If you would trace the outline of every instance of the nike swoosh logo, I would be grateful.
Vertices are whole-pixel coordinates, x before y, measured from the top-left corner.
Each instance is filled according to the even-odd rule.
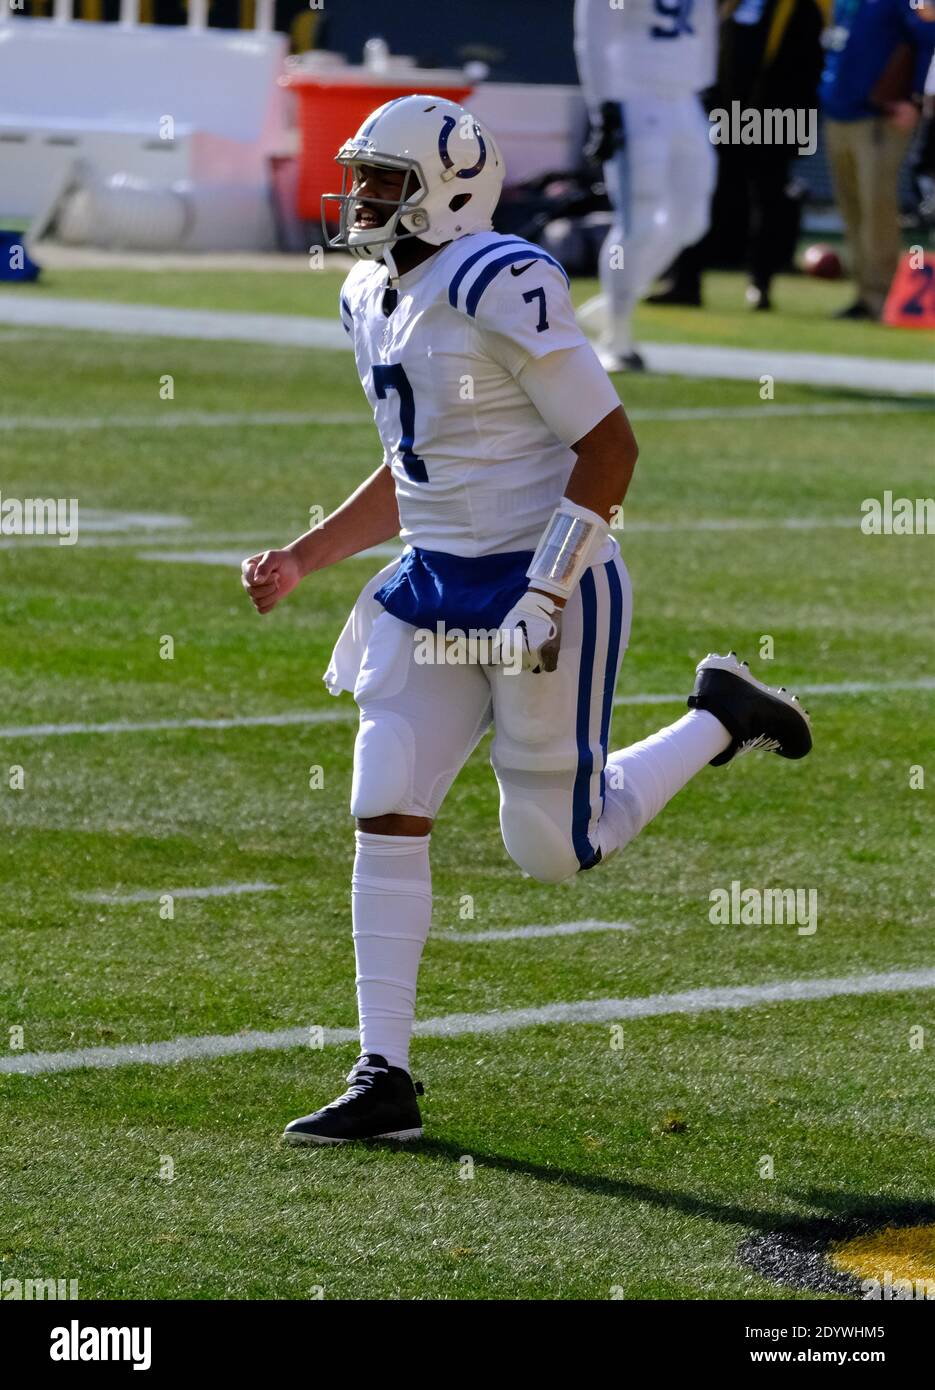
[[[523,265],[519,266],[515,265],[511,265],[510,270],[511,275],[518,276],[522,274],[532,266],[535,262],[535,260],[531,260]]]

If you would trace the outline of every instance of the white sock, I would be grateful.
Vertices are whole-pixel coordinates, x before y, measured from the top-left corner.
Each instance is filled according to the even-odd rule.
[[[730,744],[731,736],[718,719],[707,711],[692,709],[675,723],[639,742],[609,755],[605,773],[605,808],[598,826],[598,839],[605,858],[631,841],[695,775]]]
[[[416,983],[421,954],[430,929],[432,905],[429,853],[430,836],[389,836],[357,831],[352,887],[352,919],[357,971],[356,979],[362,1053],[376,1053],[385,1057],[390,1065],[409,1070],[408,1048],[415,1014]]]

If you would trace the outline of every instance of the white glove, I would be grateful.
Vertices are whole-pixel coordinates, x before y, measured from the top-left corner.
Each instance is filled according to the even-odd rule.
[[[504,659],[514,659],[517,652],[522,651],[522,668],[526,670],[551,672],[556,669],[561,637],[561,611],[550,596],[528,589],[503,619],[498,632],[498,645],[502,650]]]

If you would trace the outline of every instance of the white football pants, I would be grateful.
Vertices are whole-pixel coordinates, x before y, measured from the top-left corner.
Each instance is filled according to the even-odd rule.
[[[535,674],[479,665],[418,664],[414,628],[383,611],[374,621],[354,693],[361,713],[355,750],[351,810],[362,821],[394,813],[434,819],[453,781],[491,722],[496,729],[490,756],[500,789],[500,825],[506,851],[524,872],[542,882],[558,882],[620,850],[705,765],[730,744],[730,735],[711,714],[693,710],[669,727],[626,749],[607,753],[616,679],[630,632],[632,587],[620,555],[587,571],[564,611],[561,649],[556,672]],[[419,958],[432,921],[428,837],[389,837],[358,830],[352,900],[362,1052],[382,1054],[393,1065],[407,1068]]]

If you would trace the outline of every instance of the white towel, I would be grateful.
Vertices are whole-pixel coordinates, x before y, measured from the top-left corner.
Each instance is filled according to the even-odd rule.
[[[329,665],[323,679],[330,693],[336,697],[343,691],[353,692],[366,650],[374,620],[384,611],[383,606],[372,596],[398,568],[402,555],[388,564],[369,580],[362,590],[334,647]]]

